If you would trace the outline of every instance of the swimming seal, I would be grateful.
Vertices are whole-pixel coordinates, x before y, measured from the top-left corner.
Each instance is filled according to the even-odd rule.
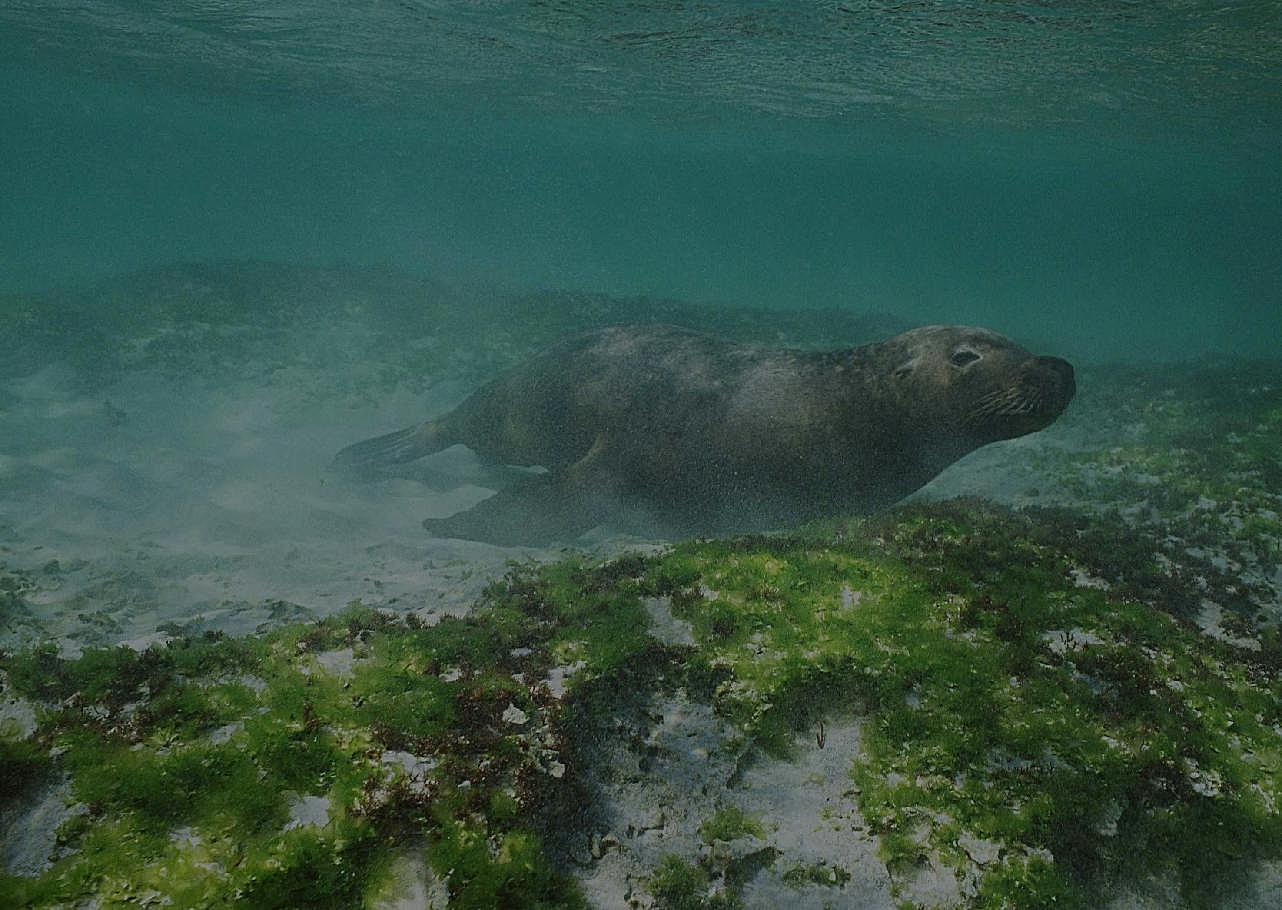
[[[334,459],[338,468],[365,471],[407,462],[461,443],[489,464],[546,467],[459,515],[423,522],[435,534],[512,545],[571,539],[608,518],[641,515],[671,532],[700,534],[776,528],[827,515],[867,512],[891,504],[922,486],[954,461],[983,445],[1040,430],[1055,420],[1075,394],[1073,368],[1061,358],[1036,356],[994,331],[966,326],[926,326],[859,348],[822,352],[744,345],[666,324],[614,326],[575,336],[501,375],[439,419],[347,447]]]

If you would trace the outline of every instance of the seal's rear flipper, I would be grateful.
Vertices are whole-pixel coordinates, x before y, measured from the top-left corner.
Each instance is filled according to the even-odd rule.
[[[563,475],[541,477],[498,493],[468,510],[446,518],[425,520],[422,525],[435,536],[473,540],[504,546],[546,546],[554,542],[568,543],[607,519],[617,507],[614,498],[605,490],[587,488],[570,480]]]
[[[333,460],[332,468],[356,474],[372,473],[384,468],[411,461],[448,447],[450,443],[442,438],[444,434],[435,422],[430,422],[356,443],[340,451]]]
[[[608,467],[608,445],[605,437],[598,437],[585,455],[566,469],[532,477],[525,482],[501,491],[468,510],[443,519],[428,519],[422,523],[428,531],[438,536],[468,539],[509,546],[545,546],[554,542],[570,542],[606,519],[619,507],[617,480]]]
[[[422,526],[439,537],[457,537],[505,546],[546,546],[553,542],[568,543],[610,517],[619,507],[618,482],[605,466],[605,439],[598,437],[591,450],[567,469],[530,478],[448,518],[428,518]]]

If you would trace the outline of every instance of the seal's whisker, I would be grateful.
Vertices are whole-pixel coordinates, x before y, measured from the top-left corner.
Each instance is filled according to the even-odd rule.
[[[1024,400],[1023,390],[1017,387],[1013,387],[999,390],[980,399],[980,405],[972,413],[972,419],[979,419],[986,416],[1007,415],[1015,412],[1022,404]]]
[[[1007,390],[999,388],[990,392],[985,395],[980,397],[976,402],[976,406],[983,406],[996,400],[1001,396],[1006,394]]]

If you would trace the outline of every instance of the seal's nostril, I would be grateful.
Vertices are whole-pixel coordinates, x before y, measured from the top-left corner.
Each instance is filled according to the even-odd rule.
[[[1073,376],[1073,367],[1069,362],[1059,357],[1047,356],[1035,357],[1034,360],[1040,366],[1052,369],[1069,378]]]
[[[1070,399],[1075,391],[1075,374],[1074,369],[1068,361],[1057,357],[1046,356],[1034,358],[1034,362],[1038,368],[1051,371],[1058,379]]]
[[[1075,371],[1071,364],[1064,360],[1056,358],[1056,367],[1059,371],[1065,394],[1066,400],[1070,400],[1074,397],[1076,389],[1075,380]]]

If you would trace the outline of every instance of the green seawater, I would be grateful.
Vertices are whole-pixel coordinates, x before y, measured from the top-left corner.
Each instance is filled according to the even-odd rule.
[[[1282,8],[1272,0],[693,2],[574,0],[435,2],[6,0],[0,4],[0,907],[244,908],[1048,908],[1271,910],[1282,903]],[[860,346],[930,322],[986,326],[1075,365],[1077,398],[1048,429],[972,453],[896,508],[747,537],[686,541],[610,520],[577,539],[519,548],[429,536],[421,522],[467,510],[512,481],[460,447],[363,479],[328,469],[343,447],[447,412],[496,375],[574,331],[629,321],[667,321],[745,342],[815,349]]]
[[[897,312],[913,320],[983,324],[1094,357],[1180,357],[1215,351],[1270,355],[1279,325],[1282,97],[1279,11],[1271,2],[1073,4],[1006,3],[388,4],[342,9],[307,3],[149,4],[13,2],[0,11],[4,93],[0,288],[44,290],[159,264],[232,258],[389,265],[463,286],[572,289],[678,297],[728,306],[824,306]]]

